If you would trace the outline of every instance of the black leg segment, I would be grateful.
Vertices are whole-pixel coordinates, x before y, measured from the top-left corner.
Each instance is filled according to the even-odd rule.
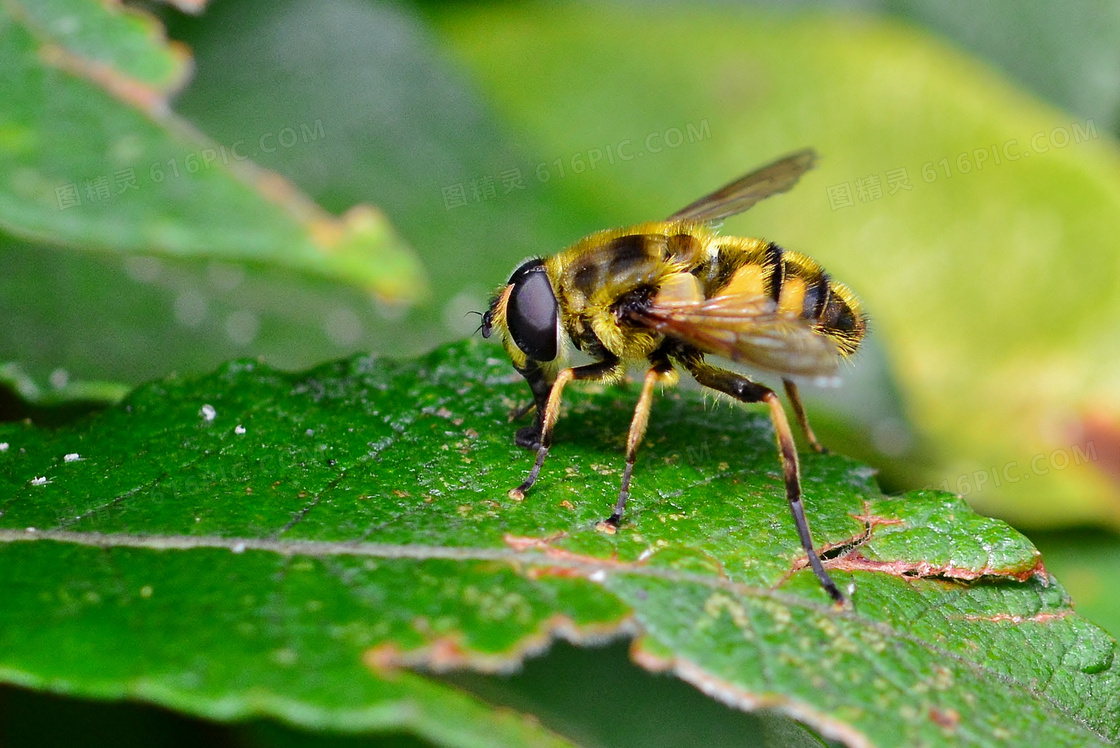
[[[534,361],[529,361],[527,367],[516,369],[526,380],[531,390],[533,397],[532,403],[515,411],[510,416],[515,419],[535,409],[533,425],[520,428],[515,435],[515,445],[535,451],[539,449],[541,432],[548,398],[552,383],[538,363]]]

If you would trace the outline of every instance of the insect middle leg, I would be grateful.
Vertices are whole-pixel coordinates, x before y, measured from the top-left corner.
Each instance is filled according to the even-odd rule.
[[[659,383],[674,384],[677,379],[676,373],[668,359],[660,356],[651,359],[651,368],[647,371],[629,431],[627,443],[626,461],[618,500],[611,515],[604,523],[608,529],[617,528],[630,495],[629,489],[637,451],[647,429],[654,386]]]
[[[585,365],[561,370],[552,384],[542,413],[538,414],[540,421],[540,433],[535,464],[524,482],[509,492],[510,497],[519,500],[523,498],[525,493],[536,481],[551,444],[553,430],[559,414],[562,392],[567,383],[574,380],[587,381],[600,381],[614,379],[623,373],[624,365],[616,358],[611,358]],[[520,442],[521,436],[520,431],[515,439]]]
[[[828,450],[820,444],[810,426],[807,415],[800,397],[798,388],[794,382],[788,379],[783,378],[783,384],[786,392],[794,411],[795,416],[811,448],[815,451],[821,453],[827,453]]]
[[[782,465],[787,498],[795,523],[801,544],[807,556],[808,563],[826,591],[835,602],[843,602],[845,598],[824,568],[815,550],[803,506],[797,453],[791,430],[778,396],[770,389],[736,373],[713,366],[696,357],[685,357],[681,362],[701,385],[720,391],[744,403],[763,402],[769,406]]]

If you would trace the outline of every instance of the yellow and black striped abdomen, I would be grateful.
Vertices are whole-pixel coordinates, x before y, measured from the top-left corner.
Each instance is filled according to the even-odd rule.
[[[848,287],[832,280],[820,265],[810,257],[783,249],[774,243],[752,238],[726,237],[720,239],[717,253],[707,267],[698,268],[696,272],[701,281],[707,297],[740,295],[749,296],[765,295],[776,302],[780,311],[797,316],[812,324],[815,330],[835,342],[840,353],[845,356],[855,352],[866,333],[867,318],[858,299]]]

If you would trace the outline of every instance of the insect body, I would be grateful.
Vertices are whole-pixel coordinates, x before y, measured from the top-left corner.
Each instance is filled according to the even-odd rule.
[[[516,432],[517,443],[538,453],[527,479],[510,494],[519,498],[535,483],[548,453],[564,387],[573,380],[609,382],[620,380],[631,362],[649,363],[629,432],[619,499],[604,526],[616,529],[626,506],[637,449],[646,430],[654,385],[678,382],[677,368],[685,369],[702,385],[746,403],[765,402],[774,425],[789,504],[811,568],[834,600],[844,600],[815,551],[802,504],[797,450],[782,405],[773,390],[705,360],[709,353],[779,374],[797,418],[812,448],[821,449],[809,425],[792,375],[822,376],[834,373],[840,360],[856,351],[866,331],[867,320],[850,289],[833,281],[814,260],[760,239],[719,236],[709,224],[745,210],[764,197],[790,189],[816,158],[810,149],[792,154],[728,185],[661,221],[594,233],[554,256],[525,261],[496,295],[481,322],[484,338],[497,331],[513,364],[532,390],[535,423]],[[588,353],[595,361],[575,368],[564,364],[568,344]]]

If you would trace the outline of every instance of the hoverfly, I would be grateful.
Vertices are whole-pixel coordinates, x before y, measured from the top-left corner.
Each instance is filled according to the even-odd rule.
[[[815,552],[803,506],[796,445],[777,393],[743,375],[707,362],[705,356],[716,355],[780,375],[795,415],[812,449],[823,450],[810,427],[793,376],[833,375],[842,359],[854,354],[867,330],[867,319],[856,296],[845,286],[832,280],[815,261],[765,240],[717,235],[710,224],[745,211],[764,198],[790,189],[815,162],[815,152],[808,149],[790,154],[711,193],[663,220],[594,233],[551,257],[530,259],[519,266],[492,300],[482,318],[481,331],[485,338],[497,332],[514,366],[529,384],[534,400],[518,416],[535,409],[535,424],[516,431],[516,444],[536,451],[536,460],[524,482],[509,493],[519,499],[536,482],[550,447],[564,387],[571,381],[618,382],[632,361],[649,363],[627,438],[625,467],[614,512],[599,527],[612,531],[618,526],[628,499],[637,450],[646,430],[654,386],[678,382],[677,366],[689,372],[698,383],[745,403],[765,402],[774,426],[787,498],[808,563],[829,595],[838,602],[845,600]],[[572,367],[565,363],[568,344],[590,355],[594,362]]]

